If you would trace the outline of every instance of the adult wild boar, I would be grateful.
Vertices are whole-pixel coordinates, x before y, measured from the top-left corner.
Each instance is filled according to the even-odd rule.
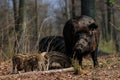
[[[77,58],[79,61],[79,63],[82,67],[82,60],[83,56],[85,56],[87,54],[91,54],[92,59],[94,64],[94,67],[98,66],[97,53],[98,44],[99,40],[99,31],[98,27],[95,22],[95,20],[90,17],[82,15],[83,16],[76,17],[71,19],[67,21],[64,27],[63,31],[63,35],[65,40],[65,44],[67,53],[67,57],[68,56],[72,58]]]
[[[57,51],[63,53],[65,53],[65,47],[64,38],[61,36],[48,36],[43,38],[42,38],[39,43],[39,52],[44,52]]]

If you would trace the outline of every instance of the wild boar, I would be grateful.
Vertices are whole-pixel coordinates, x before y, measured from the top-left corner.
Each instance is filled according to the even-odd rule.
[[[61,68],[67,68],[71,66],[69,58],[63,53],[62,53],[55,51],[49,51],[51,52],[47,52],[45,56],[48,60],[49,58],[49,69],[53,69],[58,68],[56,69]],[[55,65],[54,66],[54,64],[55,64]]]
[[[47,60],[44,56],[47,54],[44,52],[40,53],[41,54],[35,53],[31,54],[25,59],[24,63],[25,67],[25,72],[28,71],[32,71],[36,69],[40,71],[48,70],[46,64],[47,66]]]
[[[71,19],[67,21],[65,25],[63,30],[63,34],[65,42],[66,54],[67,56],[73,58],[77,58],[79,62],[79,63],[82,67],[82,60],[83,56],[88,55],[86,54],[91,54],[92,59],[94,64],[94,67],[97,67],[98,66],[97,53],[98,46],[100,33],[99,31],[99,27],[96,24],[95,20],[92,18],[88,16],[82,15],[83,16],[76,17]]]
[[[22,54],[21,53],[14,55],[12,58],[12,62],[13,66],[12,64],[13,68],[12,73],[18,73],[18,71],[24,70],[24,62],[27,57],[27,55],[26,54]]]
[[[56,51],[63,53],[65,53],[65,47],[64,38],[61,36],[48,36],[43,38],[42,38],[39,43],[39,52],[43,52]]]

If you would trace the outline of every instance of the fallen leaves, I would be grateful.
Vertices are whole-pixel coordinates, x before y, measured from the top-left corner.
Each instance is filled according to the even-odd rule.
[[[56,70],[46,71],[42,72],[44,71],[36,71],[24,73],[15,74],[11,74],[12,69],[12,65],[10,60],[3,62],[0,63],[0,80],[84,80],[82,79],[87,80],[104,80],[102,79],[107,80],[120,80],[120,58],[119,56],[109,55],[107,56],[103,56],[99,57],[99,62],[100,67],[98,68],[93,68],[92,66],[92,62],[89,60],[85,59],[83,62],[84,69],[80,69],[80,74],[76,75],[72,74],[74,73],[73,68],[66,69],[60,70],[62,69]]]

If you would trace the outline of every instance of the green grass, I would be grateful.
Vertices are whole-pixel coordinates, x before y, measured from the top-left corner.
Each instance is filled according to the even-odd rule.
[[[109,53],[115,53],[116,51],[115,45],[113,41],[111,39],[109,42],[103,41],[105,40],[100,40],[99,46],[101,50],[106,52]]]

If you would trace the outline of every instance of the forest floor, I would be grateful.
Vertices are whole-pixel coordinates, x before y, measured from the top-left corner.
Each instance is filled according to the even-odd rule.
[[[6,61],[2,62],[0,62],[0,80],[120,80],[120,56],[113,54],[109,54],[111,55],[101,56],[98,57],[99,63],[100,66],[97,68],[93,68],[92,63],[92,62],[91,58],[86,58],[88,59],[84,58],[83,61],[83,67],[84,67],[82,71],[83,73],[75,75],[74,72],[75,71],[64,71],[54,70],[53,72],[51,71],[36,71],[23,73],[15,74],[11,74],[12,68],[11,60]]]

